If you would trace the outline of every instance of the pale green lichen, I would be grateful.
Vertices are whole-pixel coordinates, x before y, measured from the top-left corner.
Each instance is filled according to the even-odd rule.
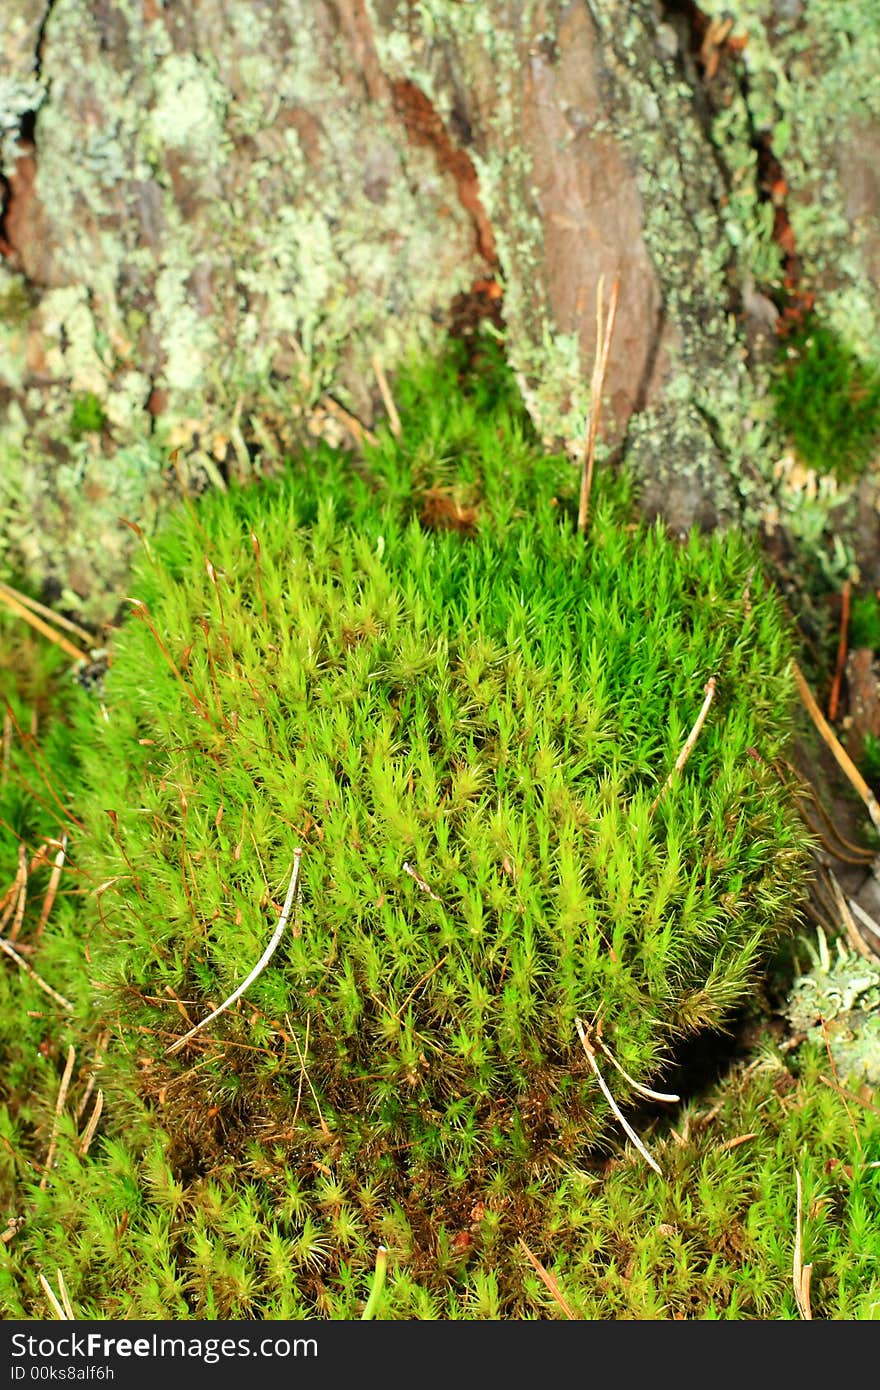
[[[862,354],[880,361],[880,314],[875,293],[867,293],[866,270],[861,250],[869,228],[852,224],[846,214],[840,167],[848,143],[857,149],[860,131],[880,119],[880,71],[876,56],[880,42],[880,3],[876,0],[805,0],[802,18],[784,19],[770,0],[705,0],[701,7],[710,18],[733,18],[735,34],[748,38],[740,58],[748,78],[746,95],[738,94],[727,109],[716,114],[716,142],[731,162],[735,176],[733,221],[739,223],[757,281],[773,270],[772,223],[757,194],[757,170],[748,125],[769,138],[774,154],[781,162],[791,194],[788,209],[805,283],[830,283],[821,307],[830,324]]]
[[[172,53],[160,65],[154,74],[154,101],[144,133],[145,147],[157,162],[166,149],[184,150],[190,160],[213,167],[221,163],[224,157],[224,126],[230,96],[217,76],[193,53]]]
[[[876,964],[849,950],[839,938],[833,954],[823,933],[819,928],[816,948],[808,939],[804,943],[811,957],[812,968],[797,977],[788,998],[785,1011],[793,1030],[829,1047],[839,1076],[875,1085],[880,1084],[880,960]]]

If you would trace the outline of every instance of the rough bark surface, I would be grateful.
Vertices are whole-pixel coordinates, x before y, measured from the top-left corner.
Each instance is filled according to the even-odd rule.
[[[62,603],[94,618],[111,615],[133,541],[120,513],[148,531],[171,488],[169,455],[179,449],[179,469],[192,486],[271,468],[306,435],[340,438],[382,413],[372,356],[390,371],[412,349],[429,348],[468,305],[503,310],[508,355],[539,433],[578,457],[584,435],[599,279],[621,278],[620,310],[606,386],[604,447],[623,447],[645,480],[644,505],[678,527],[739,516],[751,496],[753,521],[773,490],[774,463],[747,358],[766,305],[753,283],[764,244],[741,207],[743,186],[754,182],[754,218],[763,217],[748,96],[720,62],[713,77],[723,88],[716,108],[741,127],[741,171],[720,160],[686,6],[648,0],[275,0],[163,4],[158,0],[8,0],[0,118],[4,176],[0,287],[0,504],[4,508],[1,563],[54,590]],[[853,127],[859,160],[840,156],[833,215],[851,230],[846,283],[867,298],[878,274],[877,192],[870,133]],[[785,22],[767,12],[748,42],[771,64]],[[72,405],[85,394],[101,403],[101,431],[71,431]],[[829,241],[821,217],[813,216],[813,245]]]

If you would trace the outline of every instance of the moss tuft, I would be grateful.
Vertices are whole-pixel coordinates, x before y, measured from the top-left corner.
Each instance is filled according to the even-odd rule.
[[[821,473],[834,473],[844,479],[859,474],[876,459],[880,448],[880,369],[862,359],[829,327],[813,317],[798,333],[787,338],[772,386],[778,423],[791,439],[804,462]]]
[[[694,1140],[664,1141],[610,1062],[604,1077],[663,1165],[662,1181],[631,1155],[603,1169],[597,1151],[620,1146],[574,1022],[602,1017],[604,1042],[638,1083],[665,1072],[682,1037],[727,1021],[793,910],[804,870],[803,833],[771,768],[789,736],[789,631],[751,547],[735,535],[677,542],[633,520],[626,480],[599,477],[587,540],[574,531],[577,479],[564,459],[542,455],[494,351],[477,343],[395,383],[404,438],[383,434],[364,467],[323,446],[274,483],[210,495],[179,513],[145,552],[129,590],[140,604],[116,637],[99,707],[75,690],[74,727],[47,767],[64,813],[31,765],[38,814],[70,831],[70,877],[33,961],[75,1007],[66,1017],[10,965],[1,982],[10,995],[0,1107],[0,1168],[9,1214],[27,1218],[0,1264],[0,1304],[13,1317],[42,1315],[38,1271],[60,1269],[81,1317],[263,1318],[360,1317],[371,1291],[377,1244],[389,1251],[380,1318],[552,1317],[559,1311],[521,1252],[520,1237],[554,1275],[578,1316],[760,1316],[786,1309],[792,1193],[780,1197],[779,1172],[791,1166],[768,1122],[773,1087],[751,1071],[726,1133],[762,1128],[762,1162],[694,1124]],[[176,1053],[167,1050],[241,984],[274,933],[296,849],[302,849],[300,894],[275,955],[244,996]],[[43,1169],[68,1044],[77,1054],[51,1169]],[[663,791],[713,675],[718,689],[688,762]],[[0,842],[13,871],[17,837],[52,834],[40,820]],[[105,1104],[87,1153],[83,1141],[98,1086]],[[21,940],[33,944],[39,898],[29,902]],[[26,1044],[11,1035],[26,1004]]]
[[[771,765],[784,744],[791,691],[788,640],[777,600],[754,574],[753,550],[733,535],[678,546],[661,531],[629,523],[624,489],[598,495],[588,543],[575,533],[572,470],[535,449],[518,416],[475,395],[449,396],[435,380],[429,393],[401,390],[405,446],[386,438],[364,478],[327,448],[300,462],[280,485],[230,491],[178,516],[138,569],[131,591],[143,605],[120,633],[106,687],[108,717],[84,729],[88,869],[98,883],[112,879],[92,957],[97,1006],[151,1036],[151,1086],[175,1086],[175,1108],[193,1143],[193,1114],[223,1114],[292,1130],[326,1125],[363,1168],[405,1186],[440,1181],[451,1192],[494,1164],[513,1176],[546,1151],[572,1156],[600,1138],[609,1120],[575,1030],[575,1017],[603,1017],[607,1039],[630,1074],[643,1082],[664,1067],[680,1037],[721,1023],[745,994],[764,945],[787,917],[801,842]],[[296,848],[302,848],[301,900],[285,945],[242,1002],[175,1059],[165,1051],[185,1029],[175,998],[197,1019],[237,988],[273,932]],[[685,770],[652,810],[714,676],[718,697]],[[424,526],[426,496],[469,514],[468,528]],[[308,1056],[309,1095],[303,1100],[298,1055]]]
[[[104,428],[107,418],[100,401],[94,393],[86,392],[75,396],[73,403],[70,425],[71,437],[75,440],[81,439],[86,433],[98,433]]]

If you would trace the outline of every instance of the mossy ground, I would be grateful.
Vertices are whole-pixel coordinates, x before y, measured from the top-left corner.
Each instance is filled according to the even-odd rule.
[[[821,1084],[822,1055],[805,1044],[793,1062],[768,1046],[762,1064],[734,1072],[716,1098],[687,1098],[671,1128],[643,1111],[644,1134],[663,1176],[621,1145],[573,1023],[603,1015],[606,1040],[632,1077],[647,1083],[672,1063],[681,1039],[725,1022],[748,991],[795,905],[805,843],[773,765],[790,728],[789,636],[754,554],[736,536],[678,545],[630,520],[626,484],[603,479],[586,542],[574,532],[574,482],[566,465],[536,450],[504,375],[482,373],[470,387],[454,358],[399,385],[404,445],[387,437],[363,470],[324,449],[275,485],[232,493],[184,511],[148,550],[131,587],[140,613],[119,631],[101,706],[68,683],[50,744],[13,739],[5,790],[4,854],[14,873],[19,841],[70,835],[66,888],[32,956],[42,975],[74,1003],[69,1015],[8,961],[0,974],[6,1051],[0,1165],[6,1211],[26,1218],[0,1255],[0,1296],[14,1317],[44,1314],[38,1274],[59,1268],[83,1317],[360,1317],[379,1243],[389,1247],[390,1273],[380,1317],[562,1317],[519,1242],[553,1273],[573,1314],[586,1317],[795,1317],[790,1280],[796,1166],[806,1189],[805,1262],[815,1251],[817,1316],[876,1316],[880,1284],[869,1228],[878,1208],[875,1112]],[[176,1055],[166,1049],[241,983],[273,933],[295,849],[301,849],[301,896],[278,952],[244,997]],[[713,675],[717,698],[685,769],[663,788]],[[60,1071],[75,1046],[71,1090],[55,1125]],[[19,940],[34,944],[39,905],[36,879]],[[608,1065],[605,1077],[633,1118],[634,1093]],[[104,1106],[94,1137],[84,1140],[98,1090]],[[55,1164],[43,1168],[54,1126]]]

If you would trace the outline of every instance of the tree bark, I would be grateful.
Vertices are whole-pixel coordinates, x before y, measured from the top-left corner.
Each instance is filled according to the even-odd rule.
[[[347,437],[349,415],[368,427],[383,409],[372,358],[390,372],[411,350],[430,350],[449,327],[482,313],[503,321],[507,352],[535,426],[547,443],[581,457],[593,361],[597,288],[620,275],[620,303],[602,413],[604,450],[624,453],[643,480],[642,504],[677,528],[773,514],[779,444],[762,418],[762,345],[773,341],[783,264],[770,194],[762,187],[759,95],[775,120],[786,119],[792,162],[819,148],[834,212],[816,213],[814,170],[794,192],[813,242],[806,261],[830,299],[867,301],[878,276],[877,188],[869,158],[843,159],[841,136],[864,152],[879,135],[872,105],[861,124],[817,125],[780,105],[781,66],[813,47],[833,77],[827,0],[800,7],[764,4],[760,20],[741,19],[719,40],[720,6],[635,0],[247,0],[182,0],[11,0],[0,108],[5,178],[0,279],[0,488],[5,566],[53,590],[63,604],[93,618],[111,615],[123,583],[132,539],[119,514],[149,530],[170,493],[169,455],[191,487],[271,469],[306,436]],[[94,396],[105,418],[101,432],[71,433],[73,402]],[[867,307],[859,329],[868,352],[880,343],[876,307]]]

